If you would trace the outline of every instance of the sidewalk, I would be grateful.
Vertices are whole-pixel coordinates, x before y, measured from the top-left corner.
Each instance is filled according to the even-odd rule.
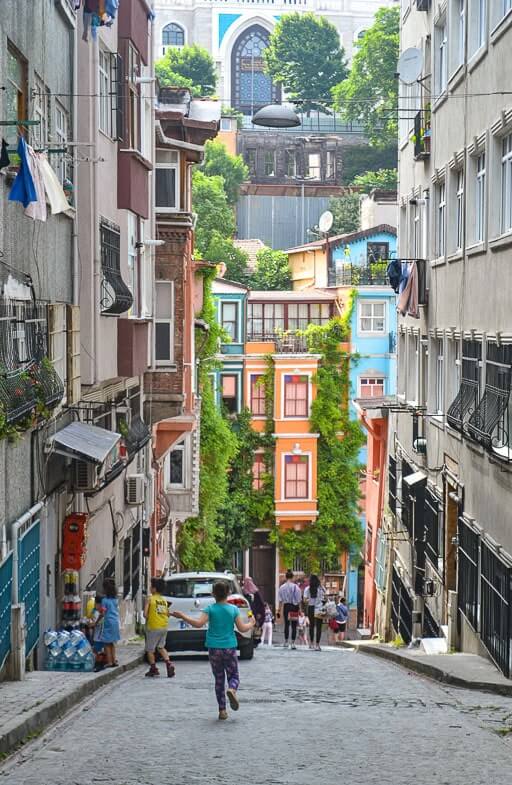
[[[389,660],[410,670],[441,682],[454,686],[508,696],[512,696],[512,680],[507,679],[494,665],[491,661],[477,655],[464,653],[442,654],[433,654],[429,655],[420,650],[403,648],[398,649],[388,644],[382,644],[365,641],[344,641],[340,646],[354,649],[359,652]]]
[[[22,742],[40,733],[43,729],[81,701],[122,674],[134,668],[142,662],[143,654],[142,642],[123,644],[117,647],[119,667],[105,670],[98,673],[73,673],[49,671],[36,671],[27,673],[25,680],[18,682],[6,681],[0,683],[0,760]]]

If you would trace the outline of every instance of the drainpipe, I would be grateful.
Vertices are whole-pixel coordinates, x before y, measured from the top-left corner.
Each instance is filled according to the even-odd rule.
[[[13,552],[12,577],[12,605],[17,605],[19,600],[18,571],[18,533],[21,527],[36,516],[44,506],[43,501],[37,503],[13,523],[12,528],[11,540]]]
[[[71,81],[73,97],[72,98],[72,138],[76,140],[79,138],[78,119],[78,92],[76,88],[78,82],[77,78],[78,74],[78,43],[75,35],[75,31],[71,31],[70,35],[71,39],[72,57],[72,77]],[[77,223],[77,214],[75,214],[73,221],[72,244],[73,261],[72,284],[72,301],[73,305],[80,305],[79,299],[80,287],[81,283],[79,269],[79,257]],[[77,191],[78,175],[78,167],[76,150],[80,148],[73,148],[73,165],[74,205],[76,211],[78,206],[78,195]]]
[[[93,118],[92,129],[94,136],[93,159],[92,164],[91,213],[93,246],[92,250],[93,260],[93,276],[91,325],[93,333],[92,341],[93,345],[92,380],[93,385],[98,384],[99,346],[99,324],[101,308],[100,304],[101,294],[101,271],[99,213],[98,207],[99,203],[98,150],[97,144],[99,123],[98,100],[92,100],[92,114]],[[96,76],[99,66],[99,49],[96,45],[93,49],[93,68],[94,78],[92,84],[96,86]],[[117,149],[116,147],[115,163],[117,167]]]

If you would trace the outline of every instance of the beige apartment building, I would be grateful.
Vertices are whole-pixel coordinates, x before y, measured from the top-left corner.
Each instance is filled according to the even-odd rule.
[[[420,318],[400,317],[398,333],[398,401],[390,416],[389,496],[384,531],[392,558],[385,601],[393,630],[407,641],[418,636],[448,638],[447,645],[488,655],[507,676],[511,674],[512,526],[512,457],[510,407],[512,360],[512,314],[510,309],[512,234],[512,65],[512,2],[503,0],[401,0],[401,51],[417,47],[418,78],[409,84],[414,67],[400,74],[399,123],[399,257],[418,260]],[[426,278],[426,292],[422,299],[423,271]]]

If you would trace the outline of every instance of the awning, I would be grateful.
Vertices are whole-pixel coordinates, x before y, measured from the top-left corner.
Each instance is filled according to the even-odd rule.
[[[98,464],[104,464],[121,439],[120,434],[95,426],[79,422],[74,422],[58,432],[48,440],[53,451],[68,457]]]

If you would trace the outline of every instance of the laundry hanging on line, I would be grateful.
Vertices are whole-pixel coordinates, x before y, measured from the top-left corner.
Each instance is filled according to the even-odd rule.
[[[84,0],[83,23],[84,27],[82,39],[87,42],[89,38],[89,30],[91,30],[93,39],[97,39],[97,28],[103,26],[112,26],[115,20],[119,6],[120,0]]]
[[[407,265],[407,281],[398,299],[397,308],[402,316],[408,315],[414,318],[420,318],[419,305],[419,291],[418,270],[416,260]]]
[[[10,201],[18,201],[22,203],[25,209],[25,214],[35,220],[46,221],[47,214],[46,199],[48,199],[52,215],[70,210],[70,205],[60,182],[45,153],[41,152],[36,153],[26,142],[24,138],[20,136],[17,149],[20,160],[20,168],[15,179],[8,197]]]
[[[15,179],[8,197],[10,201],[20,201],[26,209],[31,202],[37,201],[37,195],[35,186],[28,160],[27,142],[21,135],[18,142],[17,150],[20,160],[20,167]]]
[[[27,146],[27,160],[35,187],[37,199],[28,205],[25,210],[25,215],[35,220],[46,221],[47,217],[47,209],[44,183],[39,164],[38,155],[31,146]]]

